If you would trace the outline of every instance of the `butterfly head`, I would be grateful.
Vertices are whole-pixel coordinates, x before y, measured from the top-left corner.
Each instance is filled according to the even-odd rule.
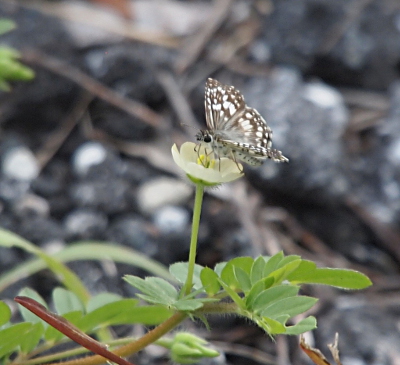
[[[211,133],[209,131],[205,130],[200,130],[196,135],[196,140],[200,142],[200,143],[203,142],[207,144],[209,144],[213,142],[213,137]]]

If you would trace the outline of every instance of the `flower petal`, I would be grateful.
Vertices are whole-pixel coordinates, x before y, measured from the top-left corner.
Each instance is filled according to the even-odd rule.
[[[180,147],[180,152],[175,144],[174,144],[171,150],[175,162],[187,175],[191,176],[191,180],[202,181],[207,185],[214,185],[235,180],[243,176],[242,170],[242,166],[234,161],[226,157],[215,159],[213,151],[210,150],[202,146],[197,145],[191,142],[186,142]],[[204,165],[198,162],[200,155]]]

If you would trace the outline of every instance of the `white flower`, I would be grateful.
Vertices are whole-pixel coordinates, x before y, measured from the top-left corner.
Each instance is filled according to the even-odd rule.
[[[175,143],[173,146],[172,151],[173,158],[175,162],[187,175],[194,183],[202,183],[205,185],[210,186],[228,182],[235,180],[243,176],[243,168],[241,164],[237,163],[230,159],[224,158],[215,159],[213,152],[203,147],[191,142],[186,142],[181,147],[179,151]]]

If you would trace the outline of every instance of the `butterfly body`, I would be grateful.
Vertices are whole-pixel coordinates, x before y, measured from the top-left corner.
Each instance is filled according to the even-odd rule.
[[[202,130],[196,136],[197,140],[207,147],[211,147],[212,151],[219,157],[227,157],[235,160],[237,159],[247,163],[253,166],[258,166],[262,165],[263,161],[256,157],[259,154],[255,154],[252,152],[253,148],[250,144],[236,142],[223,137],[217,131]]]
[[[241,93],[232,86],[227,86],[220,83],[216,80],[209,78],[206,83],[205,96],[205,108],[206,114],[207,130],[201,130],[196,136],[197,140],[206,147],[210,147],[215,154],[219,157],[226,157],[231,158],[235,161],[240,160],[254,166],[259,166],[268,158],[272,159],[277,162],[286,162],[289,160],[282,155],[280,151],[271,148],[272,144],[272,131],[260,114],[254,109],[247,106]]]

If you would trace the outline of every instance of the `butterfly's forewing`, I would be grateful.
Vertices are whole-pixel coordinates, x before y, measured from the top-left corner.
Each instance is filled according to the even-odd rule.
[[[272,131],[257,110],[247,106],[241,93],[232,86],[224,85],[213,79],[209,78],[206,83],[205,94],[205,109],[207,126],[210,131],[204,131],[198,135],[198,140],[203,140],[205,135],[209,136],[211,147],[219,156],[237,158],[252,165],[258,165],[262,164],[265,158],[270,158],[277,162],[288,161],[286,157],[282,156],[281,152],[271,148],[272,142]]]
[[[206,83],[205,94],[205,106],[207,127],[211,130],[226,131],[232,130],[236,127],[238,116],[242,113],[246,106],[243,96],[232,86],[227,86],[220,83],[216,80],[209,78]]]
[[[206,83],[205,96],[206,121],[209,129],[217,133],[222,139],[229,140],[235,140],[240,139],[243,143],[268,148],[271,146],[271,139],[272,131],[258,112],[254,109],[247,106],[241,93],[232,86],[226,86],[213,79],[209,78]]]

